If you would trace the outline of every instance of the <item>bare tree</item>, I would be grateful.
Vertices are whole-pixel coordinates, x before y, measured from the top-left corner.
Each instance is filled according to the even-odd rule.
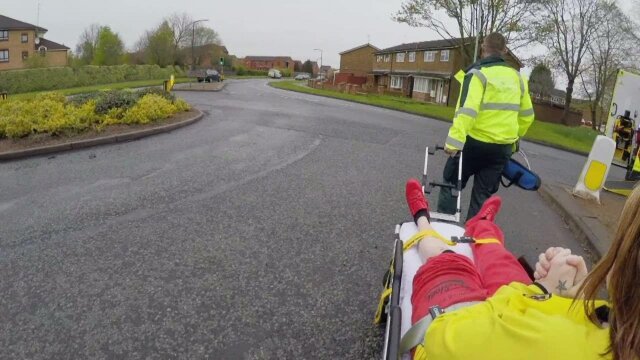
[[[92,24],[84,30],[79,39],[76,48],[76,54],[80,60],[84,64],[91,64],[94,58],[99,36],[101,29],[100,24]]]
[[[534,0],[487,0],[483,1],[473,0],[406,0],[393,18],[396,22],[405,23],[414,27],[424,27],[434,30],[444,39],[458,38],[460,47],[466,64],[472,62],[474,50],[472,46],[468,46],[473,38],[480,32],[480,37],[491,32],[501,32],[507,39],[511,51],[527,44],[530,37],[527,30],[538,1]],[[447,18],[455,22],[455,26],[451,26]]]
[[[536,15],[535,32],[535,40],[546,47],[549,51],[548,55],[553,64],[567,76],[567,82],[565,102],[565,107],[562,120],[563,124],[567,124],[574,88],[575,81],[585,68],[583,61],[588,50],[602,23],[601,19],[603,10],[610,1],[594,0],[547,0],[541,2],[540,12]]]
[[[181,47],[192,46],[190,41],[192,32],[193,17],[186,13],[174,13],[165,19],[171,29],[173,33],[174,48],[176,52]]]
[[[614,2],[603,4],[600,20],[602,24],[588,48],[585,71],[579,75],[584,93],[588,98],[592,121],[592,126],[594,130],[599,128],[603,120],[603,109],[608,108],[606,93],[612,92],[618,69],[633,66],[638,58],[638,49],[640,45],[636,27],[630,18]],[[598,109],[601,109],[601,118],[597,117]]]

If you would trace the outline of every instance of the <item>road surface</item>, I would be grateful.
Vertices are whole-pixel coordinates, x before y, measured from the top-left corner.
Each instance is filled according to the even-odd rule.
[[[173,132],[133,142],[0,164],[0,293],[0,358],[140,358],[283,359],[287,358],[360,359],[376,357],[380,350],[380,331],[372,323],[383,274],[390,258],[393,224],[410,219],[404,201],[404,182],[408,177],[421,175],[424,147],[445,139],[448,123],[378,108],[269,88],[264,80],[233,81],[220,93],[183,93],[184,98],[208,114],[201,122]],[[550,210],[537,193],[501,189],[505,204],[497,222],[504,227],[509,249],[532,260],[551,244],[581,249],[560,219]],[[523,145],[534,167],[546,181],[575,182],[585,159],[580,156],[528,143]],[[443,157],[431,167],[438,173],[444,161]]]

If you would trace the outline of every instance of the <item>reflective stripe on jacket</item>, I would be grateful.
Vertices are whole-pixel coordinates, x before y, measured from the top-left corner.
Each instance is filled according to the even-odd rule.
[[[446,141],[446,147],[461,150],[468,135],[481,142],[500,144],[512,144],[525,134],[535,117],[528,88],[528,81],[517,71],[511,67],[501,57],[489,57],[478,62],[469,69],[464,77],[454,119]]]

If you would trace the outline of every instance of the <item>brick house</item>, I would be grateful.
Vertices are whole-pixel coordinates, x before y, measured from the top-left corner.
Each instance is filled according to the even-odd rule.
[[[46,64],[49,66],[66,66],[68,63],[68,54],[69,48],[64,45],[48,40],[43,37],[47,29],[4,16],[0,15],[0,70],[22,69],[27,66],[26,60],[32,56],[42,56],[46,58]]]
[[[369,84],[390,92],[400,93],[418,100],[452,106],[456,105],[461,85],[454,79],[454,75],[460,70],[465,69],[464,57],[459,46],[460,39],[448,39],[403,44],[378,51],[374,53],[372,77],[371,75]],[[509,51],[504,59],[515,68],[519,70],[523,65],[515,55]],[[473,46],[473,41],[469,40],[468,46]]]
[[[340,74],[349,74],[356,77],[365,77],[372,73],[374,60],[375,58],[374,54],[380,50],[380,49],[368,43],[340,53]]]
[[[256,70],[284,69],[289,69],[292,73],[294,72],[295,62],[291,57],[287,56],[246,56],[244,59],[244,66],[249,69]]]

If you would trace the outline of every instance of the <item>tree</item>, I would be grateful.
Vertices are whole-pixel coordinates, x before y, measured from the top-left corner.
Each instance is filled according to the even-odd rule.
[[[184,47],[191,46],[190,39],[190,35],[192,31],[193,18],[186,13],[174,13],[166,18],[165,20],[171,29],[173,34],[173,42],[176,53],[180,47]]]
[[[113,32],[110,27],[105,26],[100,29],[94,58],[92,63],[95,65],[116,65],[122,63],[122,57],[124,53],[124,45],[118,34]]]
[[[542,1],[535,25],[534,39],[549,50],[549,59],[566,75],[567,81],[565,104],[562,121],[566,126],[569,115],[575,81],[584,69],[583,60],[593,39],[600,26],[605,2],[600,0],[548,0]]]
[[[194,31],[190,32],[187,36],[188,45],[184,47],[191,47],[193,38],[193,45],[197,47],[212,44],[221,45],[221,41],[219,36],[217,32],[210,28],[200,24],[196,24],[195,29],[195,38],[194,35]]]
[[[505,37],[511,49],[516,49],[528,43],[529,34],[527,30],[531,22],[533,11],[539,1],[535,0],[487,0],[483,3],[476,0],[405,0],[393,19],[398,22],[407,24],[414,27],[425,27],[435,31],[444,39],[450,39],[457,38],[459,46],[463,55],[465,64],[471,63],[474,57],[474,46],[469,46],[479,32],[480,38],[491,32],[501,32]],[[452,26],[444,18],[453,19],[456,26]]]
[[[538,63],[533,69],[530,75],[529,84],[529,88],[532,93],[536,93],[544,96],[548,96],[552,93],[550,92],[555,89],[555,83],[552,72],[546,64],[542,63]]]
[[[97,24],[93,24],[84,30],[79,39],[79,43],[76,47],[76,51],[77,57],[81,64],[91,64],[95,56],[95,52],[101,27]]]
[[[616,3],[612,2],[604,5],[601,20],[602,24],[588,48],[586,59],[586,69],[580,76],[583,91],[589,102],[593,129],[599,129],[603,119],[597,117],[599,108],[602,117],[603,109],[608,108],[607,93],[611,93],[615,84],[616,75],[619,68],[627,67],[638,59],[638,54],[637,50],[640,45],[636,27],[630,18],[618,7]]]
[[[141,41],[145,48],[143,50],[145,62],[149,64],[156,64],[162,67],[175,64],[176,58],[176,51],[174,45],[174,34],[168,22],[164,21],[158,28],[151,32],[147,32],[144,36],[146,39]]]
[[[311,61],[312,60],[307,60],[303,63],[302,67],[302,71],[309,74],[313,74],[313,65]]]

